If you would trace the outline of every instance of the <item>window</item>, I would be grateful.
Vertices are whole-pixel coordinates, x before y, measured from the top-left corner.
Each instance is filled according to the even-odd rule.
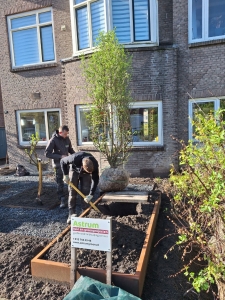
[[[217,99],[219,98],[211,98],[207,99],[203,99],[191,100],[189,102],[189,118],[190,116],[189,125],[189,139],[194,139],[195,128],[192,126],[191,121],[196,119],[195,118],[196,113],[201,112],[204,114],[208,114],[217,110],[220,108],[223,109],[225,109],[225,98]]]
[[[86,117],[86,115],[90,110],[90,108],[86,105],[78,105],[76,108],[77,116],[78,140],[78,145],[87,144],[92,144],[91,133],[91,127]]]
[[[74,53],[81,50],[92,49],[95,45],[99,31],[105,31],[115,28],[118,39],[120,42],[126,44],[127,46],[150,43],[155,45],[157,42],[158,29],[157,22],[157,0],[80,0],[71,0],[71,12],[73,39]]]
[[[60,124],[60,110],[50,109],[52,110],[43,110],[21,111],[17,111],[17,121],[19,137],[19,145],[28,145],[32,134],[38,133],[40,141],[39,144],[43,144],[45,145],[55,131],[59,128]]]
[[[130,122],[132,130],[133,138],[133,146],[158,145],[163,145],[162,128],[162,102],[136,102],[131,106],[130,113]]]
[[[37,64],[45,63],[55,61],[55,52],[53,31],[52,20],[52,10],[48,8],[36,11],[14,15],[8,17],[8,25],[10,46],[12,65],[14,67],[18,67]]]
[[[134,146],[159,145],[163,145],[162,128],[162,102],[158,101],[154,102],[137,102],[133,103],[130,109],[130,123],[132,128],[133,142]],[[76,107],[77,117],[78,139],[78,145],[92,144],[91,135],[91,128],[86,117],[86,114],[89,110],[88,106],[83,105],[79,105]]]
[[[189,0],[189,41],[193,43],[194,42],[206,41],[209,40],[225,38],[225,0]]]

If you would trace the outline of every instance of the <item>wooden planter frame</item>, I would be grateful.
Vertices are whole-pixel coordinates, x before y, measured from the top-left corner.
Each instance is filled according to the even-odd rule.
[[[157,191],[158,195],[158,198],[155,202],[153,210],[150,219],[148,227],[136,270],[135,275],[129,274],[125,274],[117,272],[112,272],[112,281],[114,285],[119,287],[136,296],[141,297],[142,293],[149,259],[151,247],[154,235],[160,207],[161,203],[161,193]],[[70,225],[54,239],[37,255],[31,260],[31,274],[34,279],[44,280],[56,282],[62,282],[68,284],[70,283],[70,265],[65,263],[51,261],[42,259],[44,255],[56,242],[70,231],[71,226]],[[78,279],[81,275],[90,277],[104,283],[106,282],[106,270],[98,268],[83,267],[79,267],[77,271],[76,278]],[[87,215],[92,208],[90,207],[79,216],[81,217]],[[98,204],[101,200],[103,196],[101,196],[94,204]]]

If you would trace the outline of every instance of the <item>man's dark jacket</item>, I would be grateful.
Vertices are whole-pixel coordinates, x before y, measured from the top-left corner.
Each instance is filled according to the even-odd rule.
[[[75,153],[74,148],[73,150],[71,142],[69,138],[69,137],[64,138],[59,135],[59,131],[57,130],[52,136],[45,150],[45,153],[46,157],[53,159],[53,167],[60,167],[60,161],[63,155],[69,156],[67,155]]]
[[[61,165],[62,171],[64,175],[68,175],[69,171],[69,170],[68,166],[71,165],[73,170],[80,174],[85,173],[85,172],[82,167],[82,162],[83,158],[89,158],[92,162],[94,167],[94,171],[92,173],[92,181],[90,189],[90,195],[93,195],[97,187],[99,180],[99,168],[97,160],[96,160],[92,154],[85,152],[80,151],[69,156],[61,159],[60,163]]]

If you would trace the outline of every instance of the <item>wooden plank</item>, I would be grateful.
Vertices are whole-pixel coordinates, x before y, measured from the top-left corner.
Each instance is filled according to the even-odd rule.
[[[123,191],[111,192],[106,193],[103,195],[148,195],[148,192],[146,191],[139,191],[125,190],[121,190]]]
[[[112,193],[114,192],[107,193],[103,196],[102,201],[103,202],[109,201],[116,202],[126,202],[135,203],[146,202],[148,199],[148,192],[143,192],[139,191],[135,192],[127,191],[120,191],[122,192],[118,192]]]

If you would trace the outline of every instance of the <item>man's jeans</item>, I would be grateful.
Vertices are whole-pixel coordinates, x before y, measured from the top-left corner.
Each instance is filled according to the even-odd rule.
[[[78,174],[78,173],[74,171],[70,171],[69,174],[70,181],[78,188],[79,188],[79,182],[80,184],[80,189],[81,191],[85,196],[89,194],[91,185],[91,174],[84,173],[82,174]],[[74,211],[75,213],[76,201],[77,193],[73,188],[69,186],[69,189],[68,208]],[[89,206],[83,199],[83,197],[81,197],[81,207],[83,210],[88,208]]]
[[[60,167],[56,167],[55,169],[54,167],[55,175],[55,180],[57,184],[57,192],[58,198],[61,202],[61,200],[65,201],[64,188],[63,175],[62,171]],[[62,198],[64,199],[61,199]]]

